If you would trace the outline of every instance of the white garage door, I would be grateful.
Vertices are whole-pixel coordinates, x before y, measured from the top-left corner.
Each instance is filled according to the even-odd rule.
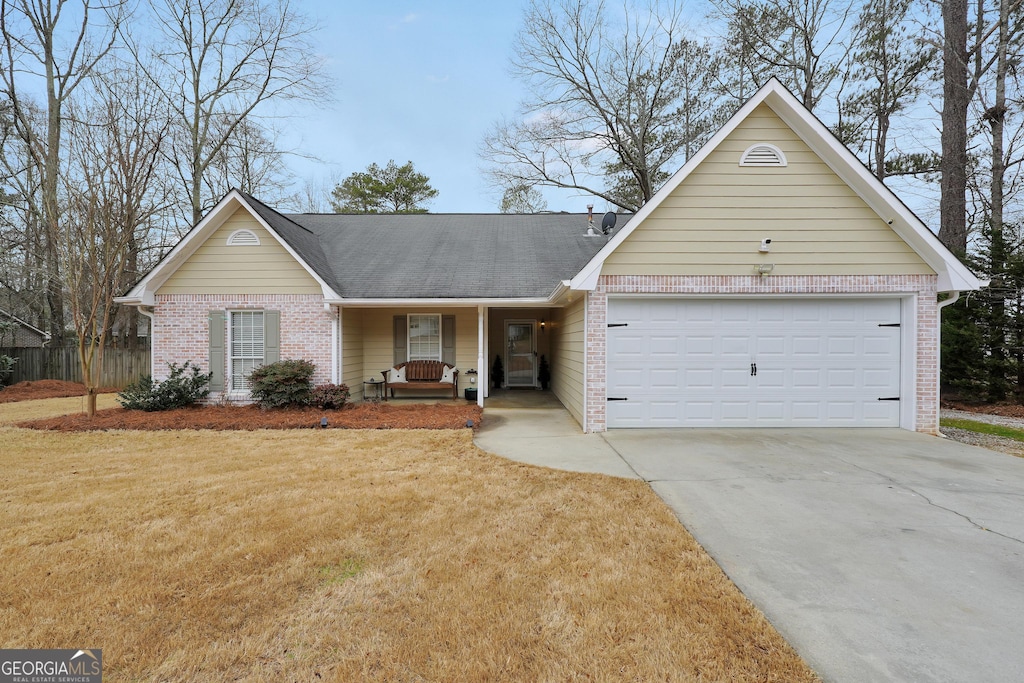
[[[900,366],[900,301],[896,299],[697,299],[609,298],[607,421],[608,427],[797,426],[899,426]]]

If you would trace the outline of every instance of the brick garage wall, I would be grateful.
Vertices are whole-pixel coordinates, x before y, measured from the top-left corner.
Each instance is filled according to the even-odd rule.
[[[588,294],[587,311],[587,366],[586,427],[588,432],[606,431],[606,364],[607,300],[609,294],[677,294],[700,295],[733,294],[767,295],[814,294],[865,294],[896,293],[917,295],[916,326],[916,431],[932,434],[938,434],[939,313],[937,303],[937,277],[933,275],[909,275],[901,276],[601,276],[596,289]]]
[[[179,364],[189,361],[209,372],[209,350],[208,315],[211,310],[274,310],[280,312],[280,359],[304,359],[312,361],[316,366],[314,384],[329,382],[331,378],[332,313],[324,310],[323,298],[319,295],[158,295],[155,310],[152,354],[156,380],[167,377],[167,364],[173,362]],[[226,362],[225,367],[230,369],[230,363]],[[220,396],[211,396],[212,401]]]

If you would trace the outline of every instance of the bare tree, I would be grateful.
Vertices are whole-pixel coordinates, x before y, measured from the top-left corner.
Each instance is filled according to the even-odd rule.
[[[974,6],[974,15],[968,23],[969,6],[966,0],[941,0],[942,22],[943,70],[942,74],[943,104],[941,115],[941,186],[939,239],[953,252],[962,256],[967,250],[969,227],[967,201],[969,159],[969,110],[981,82],[998,62],[998,50],[986,52],[985,45],[1004,23],[1001,5],[1007,4],[1005,19],[1009,29],[1008,41],[1016,41],[1024,28],[1016,18],[1023,0],[1002,0],[996,6],[997,12],[983,0],[979,0]]]
[[[225,187],[213,188],[203,177],[225,152],[225,148],[246,138],[241,127],[257,130],[259,117],[271,115],[270,105],[290,100],[315,102],[325,97],[326,83],[317,54],[310,40],[316,28],[286,0],[263,2],[248,0],[149,0],[158,37],[149,51],[158,67],[149,70],[150,78],[164,91],[176,123],[173,150],[168,153],[187,196],[192,224],[198,222],[206,210],[238,179],[228,180]],[[126,39],[133,52],[144,65],[142,43],[152,40],[149,35],[144,39]]]
[[[941,143],[942,151],[941,174],[940,224],[939,239],[952,251],[961,256],[966,253],[968,232],[966,215],[967,169],[967,116],[973,90],[968,82],[968,0],[942,0],[943,36],[943,107],[941,115]]]
[[[0,290],[4,294],[3,309],[42,329],[48,328],[46,249],[47,242],[42,223],[42,211],[39,202],[41,191],[36,167],[32,160],[27,143],[18,131],[13,120],[13,109],[9,102],[0,106],[0,166],[3,182],[3,206],[0,215]],[[42,126],[42,112],[29,101],[23,100],[23,111],[38,128]]]
[[[873,174],[881,180],[891,175],[915,174],[935,170],[938,158],[928,153],[906,154],[893,153],[892,129],[895,117],[915,104],[924,91],[926,73],[937,57],[936,49],[918,35],[910,14],[915,0],[868,0],[862,9],[854,30],[856,40],[852,53],[851,77],[860,88],[846,100],[841,108],[840,136],[844,142],[860,150]]]
[[[60,273],[59,247],[62,231],[58,184],[63,126],[66,120],[64,110],[73,94],[97,65],[112,49],[117,29],[123,18],[124,3],[114,0],[0,0],[0,33],[2,37],[3,63],[0,73],[3,89],[11,104],[14,124],[27,149],[40,181],[40,202],[45,239],[45,251],[47,274],[47,301],[50,317],[49,326],[51,334],[59,344],[63,339],[64,321],[63,285]],[[34,86],[25,81],[33,82],[45,95],[45,126],[40,130],[36,125],[24,93]]]
[[[87,389],[87,412],[90,417],[95,413],[97,388],[101,385],[102,358],[115,310],[113,299],[126,285],[126,275],[138,267],[138,249],[150,222],[160,211],[165,200],[159,184],[160,152],[169,124],[158,99],[144,81],[99,79],[97,91],[98,100],[75,121],[70,139],[68,201],[65,237],[61,244],[61,254],[83,379]]]
[[[745,84],[754,80],[753,87],[760,85],[770,76],[775,76],[796,93],[806,108],[813,111],[838,75],[849,48],[847,40],[855,3],[832,0],[716,0],[715,5],[728,23],[727,49],[731,51],[730,70],[742,85],[728,88],[733,92],[739,92],[742,99],[749,95],[751,86]]]
[[[670,165],[702,142],[709,133],[709,116],[716,104],[709,88],[705,91],[693,76],[697,72],[710,83],[714,62],[709,45],[688,40],[684,34],[681,6],[663,2],[651,8],[626,4],[618,17],[602,1],[570,0],[534,0],[527,9],[512,64],[518,76],[528,84],[532,93],[520,120],[498,123],[483,142],[481,156],[491,164],[489,174],[497,187],[542,186],[577,189],[597,196],[625,209],[635,210],[653,195]]]
[[[246,120],[236,124],[230,117],[220,116],[211,128],[215,137],[221,137],[221,128],[231,126],[233,130],[217,153],[213,155],[203,177],[204,196],[214,198],[222,196],[232,187],[257,196],[270,204],[278,204],[284,201],[291,178],[284,161],[285,153],[275,145],[276,133],[264,127],[254,120]]]
[[[537,188],[525,185],[519,185],[505,190],[500,205],[500,211],[507,214],[536,213],[548,210],[547,203],[542,194]]]

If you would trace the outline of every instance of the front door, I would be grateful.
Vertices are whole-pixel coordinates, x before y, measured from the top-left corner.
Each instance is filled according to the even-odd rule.
[[[535,320],[506,321],[506,387],[536,387],[536,368],[537,358],[535,342]]]

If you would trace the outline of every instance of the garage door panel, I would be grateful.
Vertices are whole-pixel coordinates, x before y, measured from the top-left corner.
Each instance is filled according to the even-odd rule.
[[[723,400],[720,404],[720,419],[724,422],[744,422],[749,421],[751,414],[751,400]]]
[[[715,371],[710,368],[688,368],[683,370],[684,376],[684,387],[691,391],[706,389],[713,389],[715,385]]]
[[[679,383],[680,373],[680,369],[676,368],[652,368],[649,374],[649,385],[653,390],[666,389],[678,392],[681,387]]]
[[[791,402],[792,419],[796,423],[809,423],[813,424],[821,421],[823,414],[823,407],[820,400],[806,401],[799,400]]]
[[[735,336],[737,335],[724,335],[719,338],[720,343],[718,346],[716,355],[721,358],[725,359],[731,357],[749,358],[752,351],[752,341],[749,335]],[[711,349],[715,349],[713,343]]]
[[[892,333],[885,335],[876,335],[863,337],[863,355],[868,356],[876,356],[891,357],[895,352],[898,353],[899,343],[899,334],[895,329]]]
[[[751,376],[749,368],[725,368],[718,371],[718,384],[722,389],[727,391],[731,389],[748,389],[751,385],[750,380]]]
[[[789,376],[791,373],[784,369],[778,368],[774,369],[770,368],[766,369],[759,365],[756,378],[752,378],[752,384],[756,387],[759,392],[785,389],[792,382]]]
[[[791,384],[795,389],[806,390],[820,389],[823,385],[824,372],[819,368],[796,368],[792,370],[791,379]]]
[[[651,335],[649,343],[649,353],[651,357],[669,357],[674,358],[679,355],[680,339],[677,335]]]
[[[765,359],[775,357],[784,357],[788,355],[788,336],[781,333],[777,335],[769,336],[758,334],[755,338],[755,353],[759,359]]]
[[[759,422],[763,423],[767,422],[778,423],[784,422],[786,415],[786,410],[787,406],[785,402],[778,400],[771,401],[759,400],[755,404],[755,409],[754,418]]]
[[[900,395],[900,328],[888,326],[899,322],[901,305],[899,299],[856,299],[702,300],[665,297],[661,299],[611,298],[609,302],[609,323],[628,322],[628,326],[608,329],[608,396],[630,399],[608,403],[609,427],[738,425],[742,426],[857,426],[899,426],[899,401],[877,401]],[[756,377],[751,374],[751,363],[757,363]]]

